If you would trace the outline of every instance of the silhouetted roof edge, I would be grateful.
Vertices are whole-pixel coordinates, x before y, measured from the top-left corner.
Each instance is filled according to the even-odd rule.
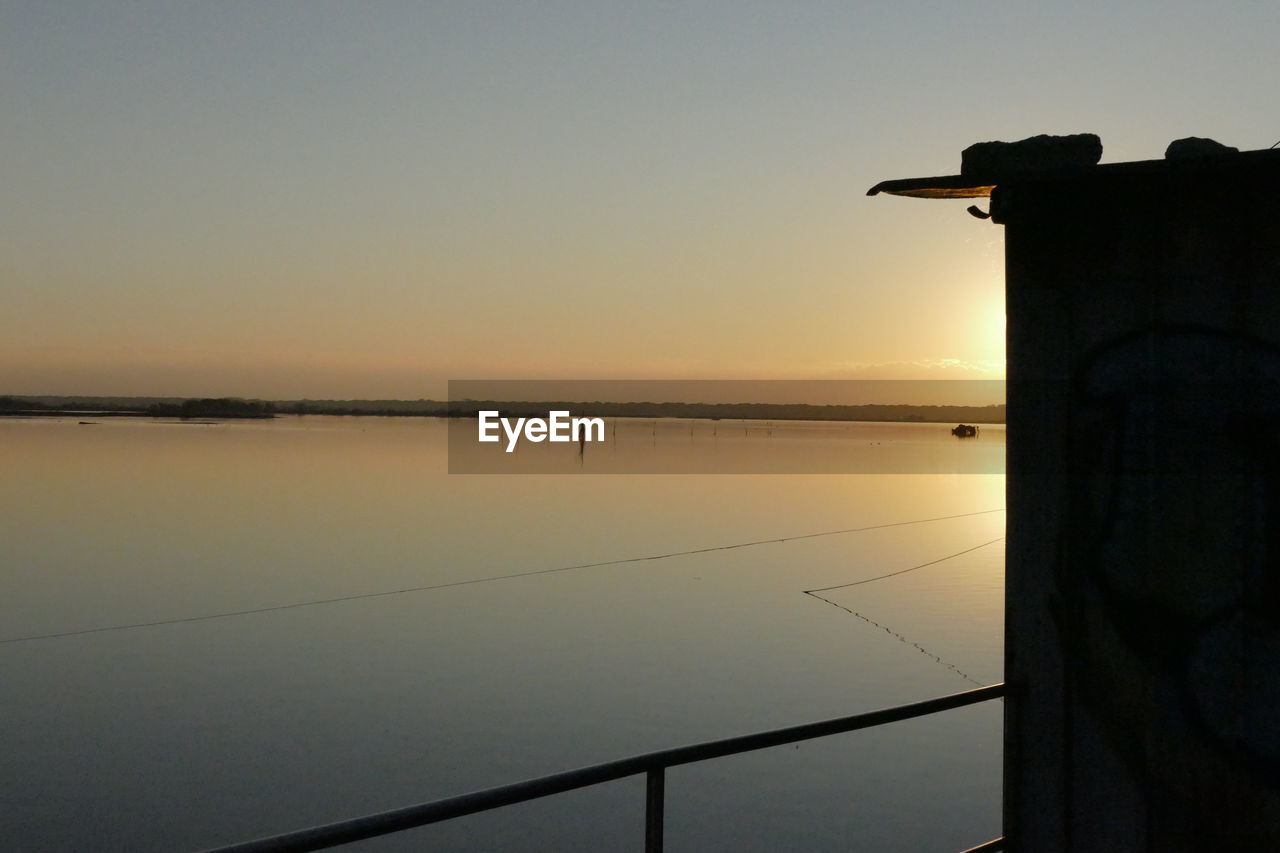
[[[867,191],[868,197],[883,193],[901,196],[936,199],[988,198],[993,189],[1000,184],[1053,182],[1139,178],[1174,177],[1193,173],[1200,174],[1250,172],[1280,174],[1280,150],[1264,149],[1202,158],[1164,159],[1115,163],[1067,169],[1013,172],[1001,174],[959,175],[913,178],[882,181]]]

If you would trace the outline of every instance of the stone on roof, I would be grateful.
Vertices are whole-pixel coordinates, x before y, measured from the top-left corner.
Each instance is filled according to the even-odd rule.
[[[961,175],[1004,175],[1051,171],[1097,165],[1101,157],[1103,148],[1099,136],[1085,133],[1062,136],[1039,135],[1015,142],[996,141],[975,143],[962,151]]]
[[[1187,159],[1195,159],[1228,155],[1239,153],[1239,149],[1225,145],[1209,138],[1193,137],[1187,137],[1171,141],[1165,152],[1165,158],[1170,160]]]

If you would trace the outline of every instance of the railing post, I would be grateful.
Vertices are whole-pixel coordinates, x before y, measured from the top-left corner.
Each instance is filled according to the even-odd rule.
[[[646,771],[646,818],[645,849],[646,853],[663,853],[664,805],[664,767],[658,767]]]

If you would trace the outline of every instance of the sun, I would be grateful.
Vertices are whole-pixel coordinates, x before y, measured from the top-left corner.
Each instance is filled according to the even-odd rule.
[[[1003,293],[997,295],[981,308],[975,324],[976,343],[983,360],[1003,360],[1005,356],[1007,321]]]

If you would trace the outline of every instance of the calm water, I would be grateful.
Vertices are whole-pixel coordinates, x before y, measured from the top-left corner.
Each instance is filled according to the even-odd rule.
[[[488,473],[659,474],[928,474],[937,473],[1004,474],[1005,431],[1002,425],[980,426],[978,435],[959,442],[949,433],[949,425],[914,423],[617,418],[608,420],[603,442],[577,444],[519,441],[510,452],[506,440],[481,444],[477,439],[477,419],[457,419],[448,422],[449,473]]]
[[[1002,542],[893,578],[824,593],[839,608],[802,593],[932,561],[1004,535],[1000,513],[218,619],[0,644],[4,723],[0,731],[0,850],[193,850],[450,795],[654,749],[877,708],[1000,680]],[[447,474],[446,423],[437,420],[309,417],[210,425],[107,419],[88,427],[71,420],[0,420],[0,539],[4,544],[0,639],[139,623],[1001,508],[1005,479],[996,475],[461,476]],[[871,850],[956,851],[999,835],[999,705],[987,704],[930,718],[672,770],[668,775],[667,848],[674,851]],[[366,843],[352,850],[639,850],[642,838],[643,781],[633,779]],[[882,440],[913,442],[935,455],[963,445],[942,427],[903,426]],[[736,452],[750,453],[769,437],[747,434]]]

